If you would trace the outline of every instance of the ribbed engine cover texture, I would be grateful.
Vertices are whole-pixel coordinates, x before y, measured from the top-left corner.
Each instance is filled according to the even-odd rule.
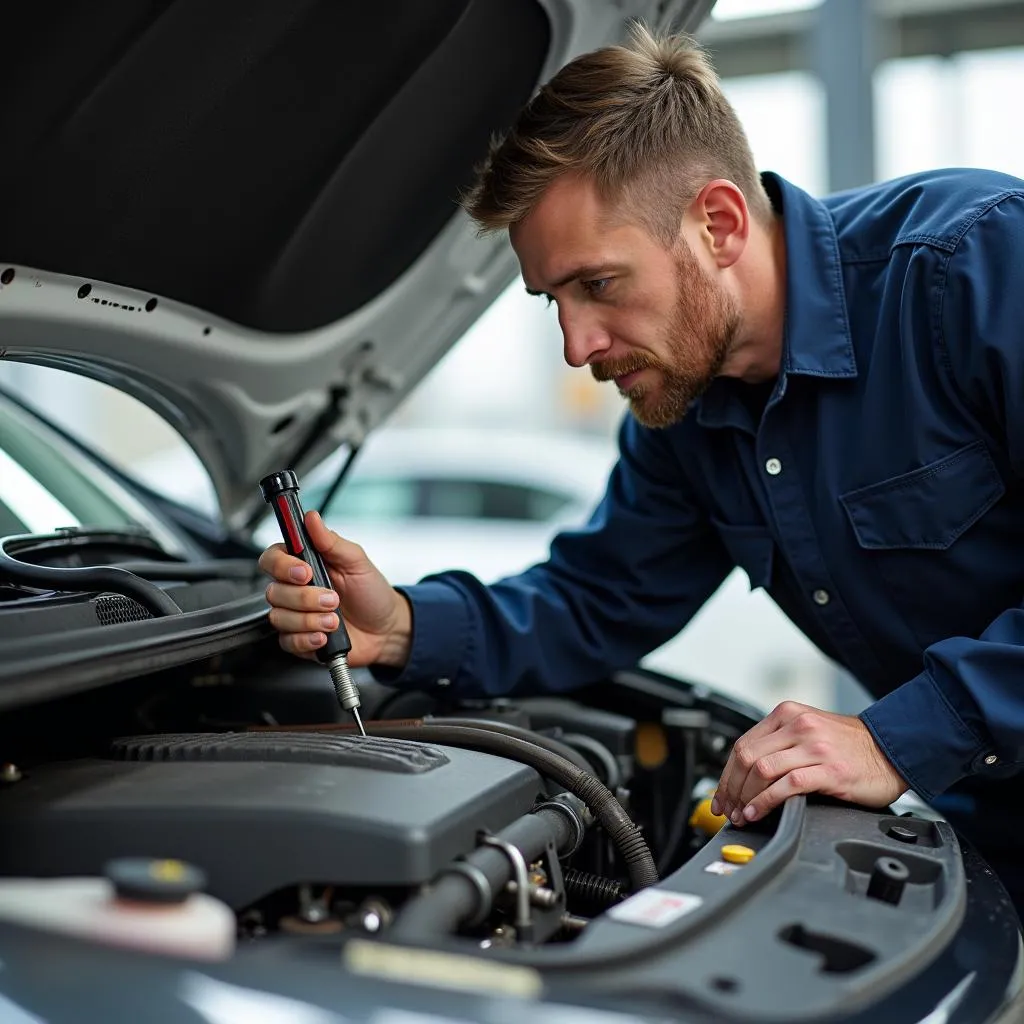
[[[413,741],[317,732],[256,732],[250,733],[169,734],[120,738],[113,743],[113,755],[122,760],[159,762],[226,761],[289,762],[366,768],[406,774],[426,772],[448,763],[448,756],[437,747]]]
[[[209,892],[238,909],[286,886],[307,882],[349,887],[412,886],[428,881],[459,855],[474,848],[478,829],[498,830],[531,809],[542,783],[531,768],[485,753],[402,741],[304,733],[245,734],[139,737],[118,741],[111,757],[44,766],[27,773],[19,783],[0,789],[0,875],[44,877],[97,874],[114,857],[139,856],[183,859],[206,871]]]

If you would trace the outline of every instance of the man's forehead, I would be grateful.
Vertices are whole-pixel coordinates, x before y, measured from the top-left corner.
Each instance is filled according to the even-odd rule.
[[[528,216],[510,228],[510,240],[517,255],[528,290],[542,291],[580,275],[580,270],[591,270],[623,261],[635,240],[631,236],[637,228],[614,215],[593,189],[582,189],[579,184],[556,181],[546,191]]]
[[[611,206],[589,179],[567,174],[557,178],[546,187],[528,215],[515,227],[516,232],[533,234],[537,232],[599,230],[611,226],[613,222]]]

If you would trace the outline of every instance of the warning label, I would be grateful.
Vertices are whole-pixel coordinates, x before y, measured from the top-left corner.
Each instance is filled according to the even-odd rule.
[[[641,891],[608,911],[606,916],[619,921],[651,928],[662,928],[667,926],[696,909],[703,903],[703,899],[693,894],[672,892],[668,890],[649,888]]]
[[[716,861],[707,865],[703,870],[708,873],[722,875],[729,875],[741,869],[742,865],[734,863],[729,863],[722,861]]]

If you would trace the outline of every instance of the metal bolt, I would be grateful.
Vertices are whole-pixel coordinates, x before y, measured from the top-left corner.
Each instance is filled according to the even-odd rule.
[[[531,894],[531,902],[536,906],[543,908],[550,908],[556,906],[559,902],[559,897],[557,893],[551,889],[544,887],[537,887]]]
[[[537,907],[547,909],[553,907],[559,903],[559,895],[552,889],[540,886],[531,887],[529,896],[531,904]],[[518,892],[518,887],[516,881],[509,881],[506,886],[506,891],[514,896]]]
[[[0,781],[7,783],[15,783],[21,780],[23,776],[19,768],[15,765],[11,763],[5,763],[0,770]]]
[[[587,918],[582,917],[566,913],[561,916],[560,923],[564,930],[576,933],[582,932],[590,922]]]
[[[299,917],[304,921],[311,924],[319,924],[329,917],[329,910],[323,897],[313,899],[311,886],[304,884],[299,887]]]
[[[393,913],[389,905],[383,901],[370,898],[366,900],[361,904],[356,913],[356,919],[360,927],[367,932],[373,934],[382,930],[390,924],[393,918]]]

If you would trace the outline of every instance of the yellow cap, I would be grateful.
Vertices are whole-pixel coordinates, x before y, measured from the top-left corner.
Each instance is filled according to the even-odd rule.
[[[180,881],[185,875],[185,865],[179,860],[164,859],[162,860],[158,859],[153,861],[150,866],[150,875],[155,879],[162,881]]]
[[[749,862],[755,855],[755,851],[749,847],[737,844],[724,845],[720,852],[722,859],[728,863],[739,864],[744,864]]]
[[[635,755],[638,765],[645,769],[652,770],[661,766],[669,757],[667,733],[659,723],[651,722],[640,722],[637,727],[635,737]]]
[[[689,820],[689,824],[710,836],[715,835],[728,820],[724,815],[714,815],[711,810],[711,799],[707,798],[699,802],[695,808]]]

